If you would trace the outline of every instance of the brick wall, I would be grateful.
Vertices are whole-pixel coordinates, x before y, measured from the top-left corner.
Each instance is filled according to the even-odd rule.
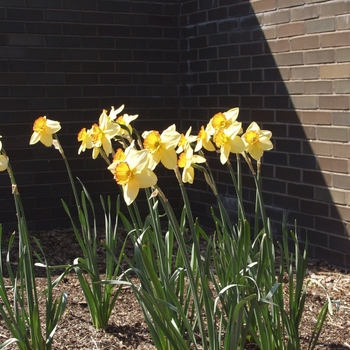
[[[186,124],[191,123],[200,126],[219,110],[223,111],[236,106],[240,107],[240,119],[246,128],[253,119],[273,132],[274,150],[264,155],[262,172],[265,202],[277,233],[280,228],[283,213],[291,225],[296,218],[302,239],[307,231],[310,244],[310,255],[327,259],[337,264],[350,266],[350,251],[349,228],[350,213],[349,136],[350,115],[349,111],[350,93],[350,2],[345,0],[322,1],[316,0],[289,0],[209,1],[184,1],[181,7],[182,40],[181,44],[182,112]],[[232,190],[220,164],[212,163],[219,180],[223,198],[229,208],[236,207]],[[197,214],[209,211],[204,203],[212,201],[204,183],[199,183],[200,190],[193,190],[192,199],[197,202]],[[254,198],[251,180],[248,173],[243,180],[245,187],[245,198]]]
[[[349,147],[350,1],[284,0],[208,0],[138,1],[0,0],[0,130],[19,182],[31,228],[38,229],[69,225],[59,199],[73,203],[64,166],[56,151],[39,146],[28,146],[33,120],[39,115],[45,115],[62,123],[61,141],[67,145],[66,152],[74,172],[93,193],[115,193],[115,186],[101,159],[91,161],[89,152],[77,157],[76,133],[96,120],[102,108],[126,104],[127,112],[141,114],[136,127],[143,131],[155,123],[159,129],[171,122],[181,121],[183,131],[191,124],[195,132],[214,114],[239,105],[241,119],[245,127],[253,120],[273,132],[274,150],[265,154],[262,168],[264,193],[269,215],[277,232],[284,212],[289,223],[297,219],[301,237],[307,232],[310,243],[310,254],[344,266],[350,266],[349,213]],[[0,221],[12,230],[15,219],[8,179],[3,172],[0,176]],[[203,180],[198,177],[191,191],[195,211],[205,223],[212,198]],[[234,209],[235,201],[225,170],[215,159],[211,160],[225,204]],[[253,199],[251,178],[246,168],[243,180],[245,199]],[[177,191],[171,191],[173,178],[164,175],[160,177],[170,191],[170,199],[176,204]]]
[[[102,159],[91,160],[91,150],[78,156],[77,134],[82,127],[90,128],[92,123],[97,121],[103,108],[118,107],[122,104],[126,105],[126,114],[140,114],[136,127],[145,130],[155,123],[160,127],[178,118],[179,92],[179,29],[178,20],[179,6],[177,1],[114,1],[92,0],[77,1],[65,0],[0,0],[0,135],[13,167],[25,207],[30,229],[44,229],[70,225],[60,201],[61,197],[70,204],[74,203],[63,161],[57,152],[40,144],[29,146],[33,122],[40,114],[61,122],[62,128],[59,135],[74,174],[82,180],[91,193],[116,195],[119,191]],[[0,173],[0,221],[8,231],[14,230],[15,214],[8,174]]]

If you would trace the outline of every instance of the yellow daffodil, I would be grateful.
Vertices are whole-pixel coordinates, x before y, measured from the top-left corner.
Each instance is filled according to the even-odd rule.
[[[127,205],[129,205],[134,201],[138,194],[140,188],[146,188],[154,186],[157,182],[157,178],[155,174],[151,169],[152,164],[149,164],[150,157],[147,150],[137,150],[133,149],[123,160],[116,162],[116,165],[114,169],[114,177],[117,183],[122,186],[124,199]]]
[[[32,145],[40,141],[41,142],[46,146],[48,147],[52,146],[53,142],[53,138],[52,135],[57,132],[61,129],[60,123],[58,121],[54,121],[47,119],[46,120],[46,116],[40,116],[39,118],[35,120],[33,127],[33,131],[34,131],[30,139],[30,145]]]
[[[220,112],[214,115],[209,122],[207,127],[207,131],[210,135],[214,135],[221,129],[227,129],[231,124],[235,123],[239,113],[239,108],[233,108],[225,112]]]
[[[110,115],[109,115],[111,120],[115,120],[115,122],[119,124],[127,127],[129,131],[129,134],[124,128],[120,128],[119,135],[127,137],[132,133],[132,128],[130,124],[130,123],[136,119],[137,119],[138,115],[131,115],[125,114],[121,116],[117,117],[118,114],[124,109],[124,105],[120,106],[117,110],[115,110],[113,105],[111,108]]]
[[[151,131],[146,131],[141,135],[144,139],[143,147],[148,150],[153,157],[157,165],[160,161],[167,169],[175,169],[177,162],[177,157],[175,149],[178,143],[180,138],[180,134],[176,130],[174,123],[160,134],[158,131],[153,130]]]
[[[103,110],[99,118],[99,127],[108,139],[111,139],[117,135],[119,135],[121,129],[119,124],[113,121],[113,119],[107,114],[107,110]]]
[[[245,144],[239,136],[237,136],[241,129],[241,123],[232,123],[227,129],[219,129],[216,134],[214,141],[216,145],[220,150],[220,160],[222,164],[226,163],[229,157],[230,153],[242,153],[246,148]]]
[[[192,165],[192,164],[197,163],[203,163],[207,161],[204,157],[197,155],[193,155],[193,151],[191,147],[188,147],[187,150],[179,155],[178,164],[179,168],[183,168],[182,177],[182,181],[185,183],[189,182],[188,183],[192,184],[194,180],[194,169]]]
[[[111,120],[115,120],[116,119],[118,114],[124,109],[124,105],[121,105],[118,109],[114,109],[114,106],[111,107],[111,110],[109,115]]]
[[[271,131],[265,130],[261,130],[256,122],[252,122],[247,129],[244,135],[241,136],[247,148],[247,151],[251,156],[254,160],[259,160],[263,154],[264,151],[273,149],[273,145],[270,139],[272,135]]]
[[[102,147],[107,157],[113,152],[111,140],[114,137],[120,132],[120,127],[117,123],[113,122],[107,114],[107,110],[103,110],[100,116],[98,124],[94,123],[88,134],[85,137],[91,137],[92,147],[93,149],[92,154],[92,158],[95,160],[100,153]],[[91,141],[87,138],[86,141],[89,144],[86,144],[90,146],[89,142]],[[81,136],[85,135],[83,134]]]
[[[192,135],[190,135],[192,128],[191,126],[187,131],[185,135],[183,134],[180,135],[180,137],[177,150],[176,151],[177,154],[184,152],[190,145],[190,143],[194,142],[197,138],[196,136]]]
[[[92,129],[87,130],[86,128],[83,128],[78,134],[77,138],[80,143],[81,141],[81,144],[79,148],[78,153],[79,154],[87,149],[91,149],[93,147],[92,136],[91,138],[92,130]]]
[[[202,147],[208,151],[215,151],[215,148],[213,144],[210,139],[211,137],[209,133],[208,134],[207,129],[208,128],[204,129],[204,126],[202,126],[201,129],[198,134],[197,139],[197,143],[195,148],[195,152],[198,152]]]

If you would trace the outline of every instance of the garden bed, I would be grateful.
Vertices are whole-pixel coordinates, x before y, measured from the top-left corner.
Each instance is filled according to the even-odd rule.
[[[97,330],[91,325],[90,314],[78,281],[73,271],[62,282],[57,288],[57,295],[62,291],[68,292],[68,301],[65,313],[60,322],[54,338],[53,349],[107,349],[155,349],[146,324],[143,320],[143,315],[130,287],[124,287],[119,297],[107,328],[103,330]],[[327,318],[316,349],[334,349],[341,350],[350,349],[350,274],[322,261],[310,261],[308,268],[308,277],[320,282],[335,302],[333,306],[334,314]],[[59,265],[72,263],[75,258],[82,254],[73,232],[69,230],[54,230],[47,232],[35,232],[30,234],[39,240],[45,252],[47,260],[50,265]],[[301,337],[302,349],[307,349],[306,345],[315,324],[316,319],[321,307],[326,300],[324,290],[315,283],[310,283],[305,307],[305,311],[300,333]],[[47,284],[43,269],[38,269],[36,278],[38,290],[43,291]],[[11,336],[0,319],[0,339],[1,343]],[[9,233],[3,233],[3,239],[2,258],[5,258]],[[104,268],[104,250],[100,247],[100,258],[101,272]],[[11,250],[11,261],[16,262],[17,248]],[[44,295],[43,295],[42,316],[45,312]],[[127,252],[132,255],[132,247],[129,246]],[[288,293],[288,284],[283,287]],[[8,349],[17,349],[12,344]],[[120,237],[122,242],[125,237]],[[339,304],[339,310],[335,309]],[[104,238],[102,233],[100,239]],[[247,345],[248,349],[253,349]]]

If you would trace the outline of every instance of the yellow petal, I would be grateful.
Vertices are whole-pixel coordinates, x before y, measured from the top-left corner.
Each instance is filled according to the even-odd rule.
[[[253,146],[249,148],[248,147],[248,151],[252,158],[258,161],[261,157],[263,153],[263,150],[257,146]]]
[[[177,163],[177,155],[174,148],[170,148],[166,149],[162,147],[159,150],[160,155],[161,155],[160,159],[165,168],[172,170],[176,167]]]
[[[52,134],[50,134],[42,133],[40,137],[40,142],[42,142],[45,146],[49,147],[52,146],[53,141]]]
[[[194,169],[193,167],[189,167],[185,169],[184,170],[182,176],[182,180],[184,183],[188,183],[192,184],[194,180]]]
[[[148,188],[154,186],[157,182],[157,177],[154,172],[149,169],[143,169],[145,170],[140,173],[138,173],[134,174],[134,178],[135,178],[138,180],[139,184],[139,188]]]
[[[46,119],[46,126],[45,131],[48,133],[53,134],[57,132],[61,129],[60,123],[57,121],[53,121],[49,119]]]
[[[231,148],[230,152],[232,153],[236,153],[236,154],[244,152],[246,150],[246,146],[241,137],[237,136],[235,136],[234,139],[229,141],[230,147]]]
[[[35,144],[40,141],[40,134],[39,134],[36,132],[34,132],[31,136],[29,144],[31,145]]]
[[[227,143],[225,143],[220,149],[220,162],[223,164],[225,164],[227,161],[228,160],[231,148],[229,144]]]
[[[140,186],[139,187],[139,182],[136,177],[132,177],[124,186],[123,184],[123,196],[125,201],[127,205],[130,205],[136,198],[138,194]]]

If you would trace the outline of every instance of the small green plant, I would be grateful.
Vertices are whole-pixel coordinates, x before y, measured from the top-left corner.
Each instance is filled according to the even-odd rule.
[[[50,120],[45,117],[40,117],[34,122],[33,133],[29,144],[34,144],[40,141],[46,146],[54,146],[60,153],[64,161],[71,184],[75,200],[79,225],[75,223],[74,216],[66,203],[62,201],[63,206],[71,221],[73,230],[82,251],[82,257],[77,257],[71,265],[63,266],[58,267],[65,267],[65,272],[60,276],[59,281],[70,271],[74,269],[76,273],[90,312],[91,320],[95,328],[102,329],[106,327],[122,286],[129,283],[121,279],[120,272],[120,265],[126,240],[120,249],[119,259],[115,261],[113,256],[107,254],[105,258],[105,280],[114,280],[114,284],[106,283],[101,278],[101,272],[98,263],[98,249],[99,245],[104,245],[108,251],[116,253],[118,245],[118,215],[112,215],[112,204],[109,196],[106,201],[100,196],[101,203],[104,213],[104,222],[105,242],[97,242],[98,230],[94,206],[93,202],[86,188],[82,184],[82,190],[80,198],[76,187],[75,182],[62,146],[58,138],[57,132],[60,128],[59,122]],[[118,197],[116,208],[118,212],[120,202]],[[118,288],[114,287],[118,284]]]
[[[19,259],[16,270],[14,272],[10,258],[10,251],[13,247],[15,236],[15,232],[10,238],[7,251],[6,264],[7,272],[9,276],[8,283],[5,283],[3,261],[0,262],[0,297],[2,302],[0,304],[0,315],[13,336],[0,345],[0,350],[15,342],[20,350],[28,350],[32,349],[43,350],[47,350],[51,349],[53,338],[58,324],[64,312],[67,301],[67,295],[64,291],[58,300],[53,298],[53,289],[56,283],[51,281],[51,271],[49,267],[46,268],[47,282],[47,287],[45,291],[46,315],[40,315],[39,310],[39,301],[40,297],[37,290],[34,270],[33,253],[31,249],[28,230],[25,215],[16,181],[10,163],[0,141],[0,170],[7,170],[11,181],[18,223],[18,245]],[[34,253],[39,262],[46,262],[40,257],[44,255],[39,242],[34,240],[42,255]],[[2,253],[2,228],[0,224],[0,250]],[[45,325],[42,325],[41,316],[45,318]]]

